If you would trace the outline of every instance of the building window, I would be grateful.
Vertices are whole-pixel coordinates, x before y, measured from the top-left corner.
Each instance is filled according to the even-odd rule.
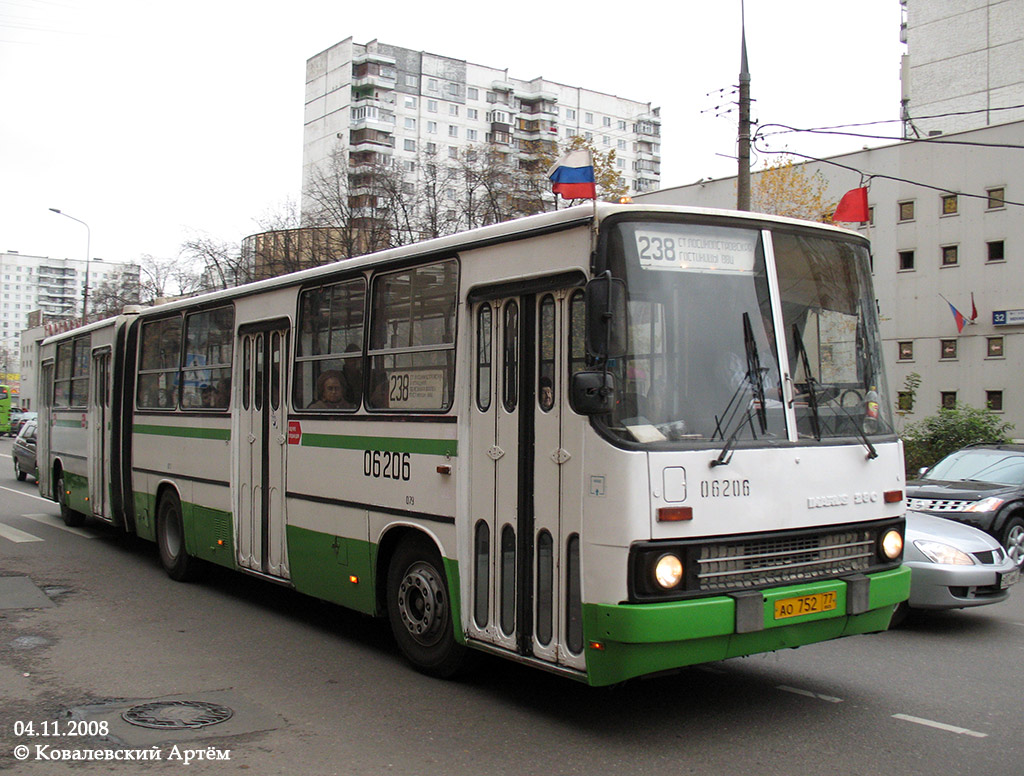
[[[455,104],[449,104],[449,115],[455,117],[459,116],[459,106]]]
[[[594,124],[594,115],[590,112],[586,112],[584,119],[585,123],[590,124]]]
[[[438,112],[438,101],[434,100],[428,100],[427,104],[427,108],[428,112],[432,112],[434,113]]]
[[[987,189],[988,199],[987,204],[987,209],[1001,209],[1005,207],[1005,189],[1002,187]]]
[[[913,341],[900,341],[898,344],[898,360],[903,361],[909,361],[913,360]]]
[[[940,340],[940,359],[945,360],[952,360],[957,358],[957,341],[954,339],[947,339],[943,340]]]
[[[576,110],[574,109],[566,108],[566,120],[576,120]]]
[[[406,151],[415,152],[416,148],[416,141],[411,139],[404,139],[404,150]]]
[[[427,121],[427,133],[436,133],[438,125],[436,121]]]
[[[458,138],[458,127],[454,125],[450,125],[448,131],[449,137]]]
[[[610,127],[611,125],[611,118],[606,116],[607,117],[603,117],[603,126],[606,127]]]
[[[476,142],[478,138],[478,131],[474,129],[467,129],[466,136],[467,141]]]
[[[996,241],[987,242],[987,262],[999,262],[1005,260],[1004,241],[1000,240]]]
[[[958,213],[958,195],[951,194],[941,196],[941,213],[943,216],[950,215],[954,215]]]
[[[906,391],[899,391],[897,395],[897,410],[904,412],[913,412],[913,400],[914,396],[912,392]]]
[[[957,401],[957,391],[941,391],[940,396],[941,408],[946,409],[954,409]]]
[[[416,119],[407,117],[404,121],[405,128],[411,130],[415,130],[416,126]]]
[[[467,87],[467,98],[470,99],[475,100],[479,99],[478,89],[474,87]]]
[[[941,248],[942,254],[942,267],[956,266],[958,263],[958,246],[953,245],[951,246],[944,246]]]
[[[467,108],[467,115],[468,119],[473,120],[478,120],[479,116],[478,109],[472,108]]]
[[[898,254],[898,271],[906,271],[913,270],[915,267],[914,250],[910,250],[908,251],[900,251]]]
[[[1003,391],[999,390],[993,391],[986,391],[986,408],[995,412],[1001,412],[1003,409]]]
[[[1002,336],[987,337],[987,358],[1004,358],[1004,340]]]
[[[898,202],[898,219],[900,222],[913,221],[915,216],[914,209],[915,204],[914,201]]]

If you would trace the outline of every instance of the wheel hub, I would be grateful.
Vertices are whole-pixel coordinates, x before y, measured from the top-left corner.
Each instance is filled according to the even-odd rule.
[[[398,608],[402,621],[410,635],[420,644],[428,646],[434,643],[440,638],[447,613],[446,595],[442,581],[434,568],[424,562],[418,562],[408,569],[399,586],[398,597]]]
[[[1024,526],[1018,526],[1011,529],[1006,538],[1006,547],[1008,555],[1020,565],[1024,560]]]

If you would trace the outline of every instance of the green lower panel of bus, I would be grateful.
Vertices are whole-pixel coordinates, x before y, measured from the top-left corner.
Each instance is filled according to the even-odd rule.
[[[847,583],[840,581],[821,582],[762,591],[763,620],[761,629],[743,633],[736,633],[736,600],[726,596],[695,600],[635,605],[585,604],[583,613],[589,684],[597,686],[611,684],[638,676],[686,666],[805,645],[844,636],[882,631],[887,629],[895,605],[909,597],[910,568],[901,568],[867,576],[869,582],[867,610],[859,614],[847,615]],[[791,599],[803,599],[817,595],[835,605],[833,610],[793,616],[787,602]]]
[[[75,474],[70,472],[63,471],[63,480],[66,493],[64,494],[65,502],[70,509],[88,515],[92,515],[92,507],[89,500],[89,481],[87,476]]]
[[[342,537],[289,525],[287,529],[287,537],[291,579],[296,589],[303,593],[369,614],[376,614],[375,578],[373,572],[377,547],[366,541]]]
[[[181,507],[187,553],[193,556],[231,568],[236,568],[234,545],[233,516],[230,512],[211,508],[182,500]],[[135,527],[137,536],[152,541],[156,541],[156,495],[137,491],[134,493]]]

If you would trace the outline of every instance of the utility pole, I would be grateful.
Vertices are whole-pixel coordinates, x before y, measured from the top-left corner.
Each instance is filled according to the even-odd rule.
[[[737,200],[737,210],[750,211],[751,184],[750,176],[750,75],[748,66],[745,36],[745,10],[741,1],[741,59],[739,79],[739,106],[738,151]]]

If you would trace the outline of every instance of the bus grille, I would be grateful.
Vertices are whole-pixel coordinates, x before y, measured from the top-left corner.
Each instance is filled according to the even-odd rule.
[[[813,535],[804,534],[788,537],[763,537],[721,541],[701,547],[698,557],[697,581],[699,590],[705,592],[749,589],[823,578],[830,578],[868,570],[875,562],[875,531],[860,529]]]

